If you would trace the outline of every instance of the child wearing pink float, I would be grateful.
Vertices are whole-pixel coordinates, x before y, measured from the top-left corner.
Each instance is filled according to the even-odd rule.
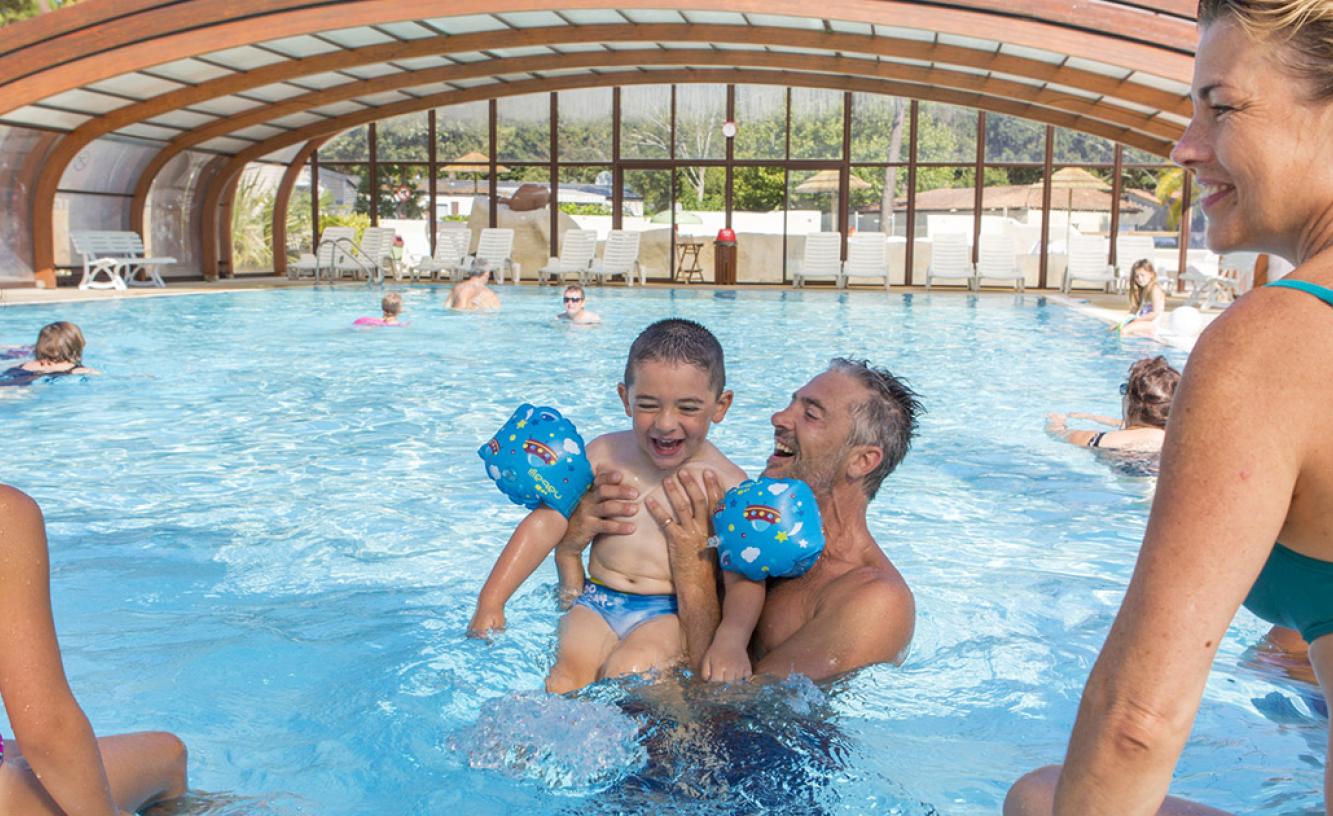
[[[390,292],[382,298],[381,306],[383,314],[382,318],[362,317],[353,322],[355,326],[369,326],[373,327],[384,326],[401,326],[406,325],[399,322],[398,317],[402,308],[402,299],[400,293]]]

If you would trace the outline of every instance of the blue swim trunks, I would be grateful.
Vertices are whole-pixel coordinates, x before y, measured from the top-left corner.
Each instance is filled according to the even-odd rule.
[[[640,625],[660,616],[674,614],[678,611],[677,599],[674,594],[637,595],[618,591],[590,579],[585,585],[584,593],[575,601],[575,606],[585,606],[599,614],[621,640]]]

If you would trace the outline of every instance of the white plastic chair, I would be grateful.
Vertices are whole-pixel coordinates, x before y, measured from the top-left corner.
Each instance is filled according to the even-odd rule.
[[[593,272],[599,284],[603,285],[617,275],[622,276],[628,286],[633,286],[636,273],[642,283],[646,283],[646,275],[638,261],[641,233],[636,231],[612,230],[608,234],[601,260],[594,263]]]
[[[982,235],[978,248],[978,256],[975,278],[978,289],[984,280],[1006,281],[1014,284],[1017,292],[1024,293],[1025,275],[1020,269],[1017,260],[1017,247],[1012,235]]]
[[[1069,293],[1075,281],[1102,284],[1108,293],[1120,287],[1120,279],[1114,267],[1108,263],[1108,254],[1109,244],[1106,238],[1076,234],[1070,235],[1067,266],[1061,292]]]
[[[520,276],[520,265],[513,261],[511,257],[514,239],[514,231],[510,228],[484,228],[480,234],[476,252],[464,259],[463,270],[470,270],[477,260],[486,260],[496,275],[497,282],[504,283],[507,270],[513,274],[513,283],[518,284]]]
[[[881,232],[861,232],[848,237],[847,259],[842,265],[841,286],[845,287],[854,278],[859,278],[882,282],[886,291],[890,288],[890,275],[887,254],[887,236]]]
[[[325,227],[321,234],[314,253],[305,253],[295,262],[288,264],[287,273],[289,278],[298,278],[307,272],[318,280],[323,270],[332,270],[334,263],[335,252],[340,242],[351,242],[355,236],[355,228],[348,226]]]
[[[841,233],[835,231],[806,234],[802,260],[795,265],[792,274],[794,287],[803,287],[807,280],[831,279],[840,287],[844,285],[840,255]]]
[[[549,257],[547,265],[538,270],[538,284],[544,284],[549,276],[556,283],[562,282],[570,274],[575,275],[580,284],[585,284],[592,269],[595,256],[597,236],[595,230],[571,229],[565,232],[558,257]]]
[[[931,257],[926,276],[926,289],[930,290],[935,279],[964,281],[970,291],[975,291],[977,287],[976,272],[971,260],[971,252],[965,236],[961,234],[946,233],[933,236]]]
[[[409,272],[411,280],[415,282],[423,275],[429,279],[442,276],[447,271],[455,282],[460,278],[463,260],[467,255],[471,234],[467,225],[461,222],[446,222],[437,230],[434,256],[423,256],[411,265]]]
[[[382,280],[384,271],[388,266],[388,259],[395,232],[392,228],[367,227],[363,230],[360,243],[356,244],[349,238],[336,242],[333,264],[330,271],[330,280],[349,274],[354,278],[360,278],[363,274],[370,280]]]

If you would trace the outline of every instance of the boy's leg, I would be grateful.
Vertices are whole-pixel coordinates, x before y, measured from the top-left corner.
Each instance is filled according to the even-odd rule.
[[[547,692],[562,694],[582,688],[598,679],[598,669],[618,643],[618,638],[599,613],[585,606],[575,605],[560,621],[556,661],[546,680]]]
[[[628,633],[611,652],[602,664],[596,679],[666,670],[680,663],[683,651],[682,636],[678,617],[672,613],[654,618],[640,625]]]

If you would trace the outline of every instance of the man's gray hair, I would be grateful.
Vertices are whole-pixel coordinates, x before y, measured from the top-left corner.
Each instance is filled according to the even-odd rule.
[[[870,393],[868,398],[852,408],[853,426],[846,443],[847,448],[864,445],[879,447],[884,455],[881,463],[863,479],[862,486],[868,499],[873,499],[885,477],[894,470],[907,454],[918,423],[918,417],[924,410],[917,393],[886,369],[873,367],[868,361],[838,357],[830,361],[829,369],[851,377],[865,386]]]
[[[476,258],[469,272],[468,278],[480,277],[491,271],[491,263],[486,259]]]

